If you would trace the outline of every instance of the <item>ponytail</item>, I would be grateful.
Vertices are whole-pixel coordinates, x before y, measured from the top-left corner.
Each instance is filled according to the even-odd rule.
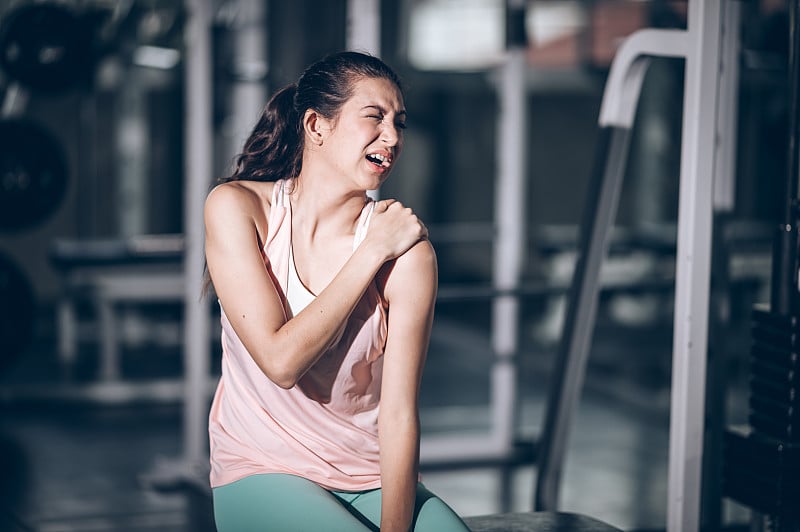
[[[221,183],[237,180],[270,181],[299,176],[302,166],[303,140],[301,120],[306,110],[311,109],[328,119],[335,119],[345,102],[352,96],[355,81],[365,78],[388,79],[402,91],[400,81],[395,72],[378,58],[357,52],[346,51],[327,56],[308,67],[300,77],[297,83],[286,86],[274,94],[267,104],[255,127],[246,142],[243,151],[236,158],[234,171],[230,176],[220,179]]]
[[[265,107],[257,123],[246,142],[242,152],[236,158],[236,164],[233,173],[219,181],[224,182],[238,180],[269,181],[298,176],[302,162],[302,137],[300,133],[300,118],[295,108],[294,101],[297,87],[294,83],[281,89],[273,95]]]

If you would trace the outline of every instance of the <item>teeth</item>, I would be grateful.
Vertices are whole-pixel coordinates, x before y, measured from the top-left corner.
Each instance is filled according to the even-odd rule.
[[[374,154],[369,154],[367,157],[371,160],[383,166],[385,166],[389,164],[389,157],[385,155],[376,153]]]

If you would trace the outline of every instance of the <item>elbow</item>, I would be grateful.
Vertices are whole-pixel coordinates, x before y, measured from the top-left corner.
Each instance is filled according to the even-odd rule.
[[[290,375],[278,375],[272,376],[268,375],[271,381],[281,388],[287,390],[292,389],[297,383],[298,379],[294,378]]]
[[[266,377],[278,386],[287,390],[293,388],[302,378],[317,358],[313,358],[296,343],[274,341],[276,342],[267,342],[270,348],[259,351],[257,355],[251,351],[257,364]]]
[[[297,383],[300,377],[294,372],[288,369],[282,369],[284,370],[274,371],[270,374],[266,374],[271,381],[281,388],[287,390],[292,389]]]
[[[263,364],[264,363],[258,365],[267,378],[282,389],[288,390],[294,387],[301,377],[295,370],[288,365],[279,363],[269,364]]]

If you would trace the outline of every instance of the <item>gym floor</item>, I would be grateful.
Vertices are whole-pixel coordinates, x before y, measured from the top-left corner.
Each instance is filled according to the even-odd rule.
[[[32,346],[0,376],[0,529],[13,532],[122,531],[202,532],[214,530],[210,500],[205,490],[185,484],[151,486],[148,475],[181,457],[183,447],[181,405],[176,400],[148,398],[101,403],[80,392],[97,380],[96,345],[85,344],[68,374],[58,365],[52,321],[45,311]],[[561,509],[590,515],[626,530],[664,530],[666,517],[671,319],[660,315],[647,323],[625,324],[611,317],[606,304],[600,314],[581,403],[567,453],[561,500]],[[443,307],[437,315],[421,398],[423,434],[487,430],[490,361],[488,333],[460,320],[459,311]],[[499,512],[500,475],[491,469],[424,472],[424,482],[464,516]],[[520,434],[535,434],[541,422],[555,343],[535,339],[533,331],[524,331],[523,351],[519,357]],[[144,343],[124,348],[122,373],[128,384],[181,376],[180,347]],[[728,424],[746,420],[746,365],[748,328],[741,323],[726,332],[726,344],[732,346],[726,364],[726,415]],[[535,468],[531,465],[519,467],[513,475],[511,509],[523,511],[531,508]],[[743,527],[749,518],[748,510],[723,498],[723,522],[731,529]]]

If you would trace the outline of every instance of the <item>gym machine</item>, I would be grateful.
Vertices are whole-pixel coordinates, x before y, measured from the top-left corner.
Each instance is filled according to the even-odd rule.
[[[753,529],[771,532],[800,532],[800,388],[800,268],[798,262],[798,252],[800,244],[800,202],[798,198],[798,182],[800,175],[800,0],[791,0],[789,7],[789,122],[788,159],[785,187],[785,202],[781,222],[775,231],[770,305],[757,305],[752,312],[752,338],[749,362],[749,426],[731,427],[724,434],[722,481],[723,494],[754,510]]]
[[[712,224],[715,186],[719,188],[727,177],[720,172],[729,167],[730,150],[721,150],[717,140],[731,137],[722,120],[737,104],[725,84],[736,82],[721,75],[731,63],[730,52],[736,43],[722,37],[737,34],[739,7],[736,2],[689,0],[687,30],[644,29],[628,37],[617,51],[607,80],[599,120],[602,136],[581,229],[580,252],[569,297],[565,327],[547,407],[537,462],[538,471],[534,505],[536,510],[552,510],[558,507],[560,480],[568,435],[580,395],[596,313],[600,269],[616,214],[629,139],[637,101],[649,57],[684,57],[685,71],[674,317],[667,516],[668,531],[695,532],[700,529],[701,476],[703,457]]]
[[[28,90],[50,93],[70,88],[87,71],[88,41],[84,38],[81,25],[71,10],[59,5],[32,4],[20,7],[4,17],[0,26],[0,68],[5,76],[0,111],[0,233],[16,235],[39,226],[52,217],[62,204],[69,184],[69,172],[65,153],[59,142],[45,126],[22,116]],[[37,309],[36,293],[28,276],[11,256],[0,252],[0,337],[2,344],[0,355],[0,371],[11,367],[32,339]],[[41,38],[47,34],[47,54],[41,54],[42,46]],[[31,30],[32,26],[44,28],[44,32]]]

